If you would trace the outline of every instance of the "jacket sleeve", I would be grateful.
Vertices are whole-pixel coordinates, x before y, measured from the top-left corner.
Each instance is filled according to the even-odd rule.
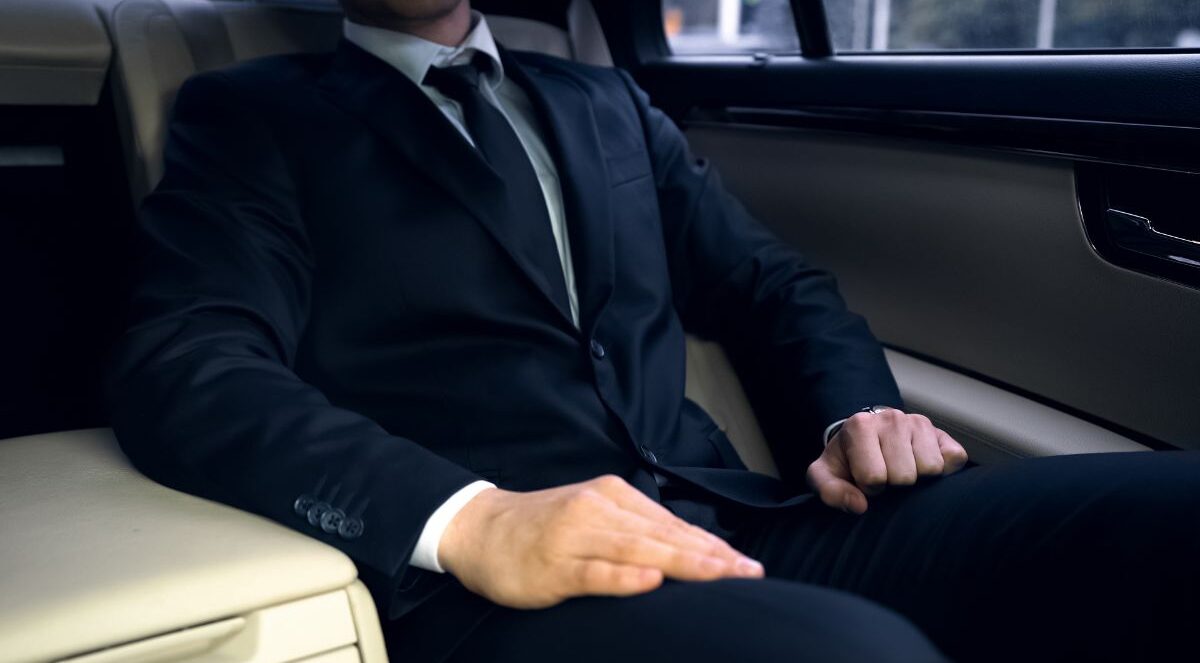
[[[409,440],[392,435],[364,416],[332,405],[319,390],[297,377],[292,368],[301,332],[308,316],[313,262],[299,208],[299,195],[268,123],[257,117],[234,82],[216,73],[189,79],[178,95],[165,156],[165,177],[143,204],[137,236],[138,276],[129,308],[129,324],[114,353],[106,380],[112,424],[123,449],[141,471],[164,484],[259,514],[339,547],[355,561],[377,601],[386,608],[408,569],[408,561],[426,519],[444,500],[479,477]]]
[[[650,105],[648,98],[623,71],[622,75],[640,115],[652,163],[667,250],[675,306],[688,332],[719,341],[731,356],[746,387],[785,479],[802,481],[806,468],[821,452],[823,428],[871,404],[902,406],[900,395],[881,348],[862,317],[848,311],[831,275],[806,263],[802,256],[760,224],[726,189],[707,160],[693,157],[682,133],[666,115]]]

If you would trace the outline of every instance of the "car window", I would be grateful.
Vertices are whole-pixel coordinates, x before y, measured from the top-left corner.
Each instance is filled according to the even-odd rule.
[[[1200,0],[824,0],[832,46],[836,51],[851,52],[1106,49],[1155,48],[1200,48]],[[779,53],[799,51],[800,44],[789,0],[663,0],[663,26],[673,54],[712,54],[762,52]]]
[[[663,0],[664,29],[672,52],[679,54],[704,54],[766,52],[795,52],[799,50],[799,39],[789,0]]]
[[[833,44],[838,51],[1089,49],[1148,48],[1167,47],[1200,48],[1200,3],[1196,0],[824,0]]]

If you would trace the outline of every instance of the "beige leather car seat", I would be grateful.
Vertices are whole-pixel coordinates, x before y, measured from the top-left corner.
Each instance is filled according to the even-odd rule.
[[[111,81],[134,200],[139,200],[155,186],[162,173],[162,153],[170,107],[181,83],[196,72],[219,68],[244,59],[288,52],[319,52],[333,49],[341,33],[341,14],[336,5],[254,3],[223,0],[123,0],[110,7],[105,18],[114,46]],[[777,470],[747,398],[726,355],[717,344],[689,338],[687,350],[687,396],[705,408],[729,436],[744,462],[753,470],[778,476]],[[612,60],[595,11],[589,0],[573,0],[567,9],[566,29],[534,20],[489,14],[488,21],[498,40],[511,49],[539,51],[600,66],[612,66]]]

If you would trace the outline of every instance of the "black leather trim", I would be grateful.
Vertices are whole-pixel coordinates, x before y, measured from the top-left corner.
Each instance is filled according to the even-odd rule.
[[[679,118],[692,108],[872,108],[884,111],[912,111],[1051,118],[1175,126],[1200,127],[1200,52],[1148,52],[1132,53],[941,54],[937,55],[887,54],[807,58],[779,55],[763,66],[749,57],[660,57],[635,69],[634,76],[664,110]]]
[[[727,125],[814,129],[883,135],[1046,155],[1095,162],[1137,165],[1200,173],[1200,127],[1108,122],[1046,117],[829,107],[813,107],[786,109],[731,108],[698,110],[689,114],[685,122],[690,126]]]

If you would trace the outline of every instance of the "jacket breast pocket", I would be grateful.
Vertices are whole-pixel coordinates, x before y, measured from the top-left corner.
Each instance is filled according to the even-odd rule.
[[[643,151],[638,151],[617,157],[611,157],[606,160],[610,184],[613,188],[626,184],[637,181],[650,176],[652,172],[647,153]]]

